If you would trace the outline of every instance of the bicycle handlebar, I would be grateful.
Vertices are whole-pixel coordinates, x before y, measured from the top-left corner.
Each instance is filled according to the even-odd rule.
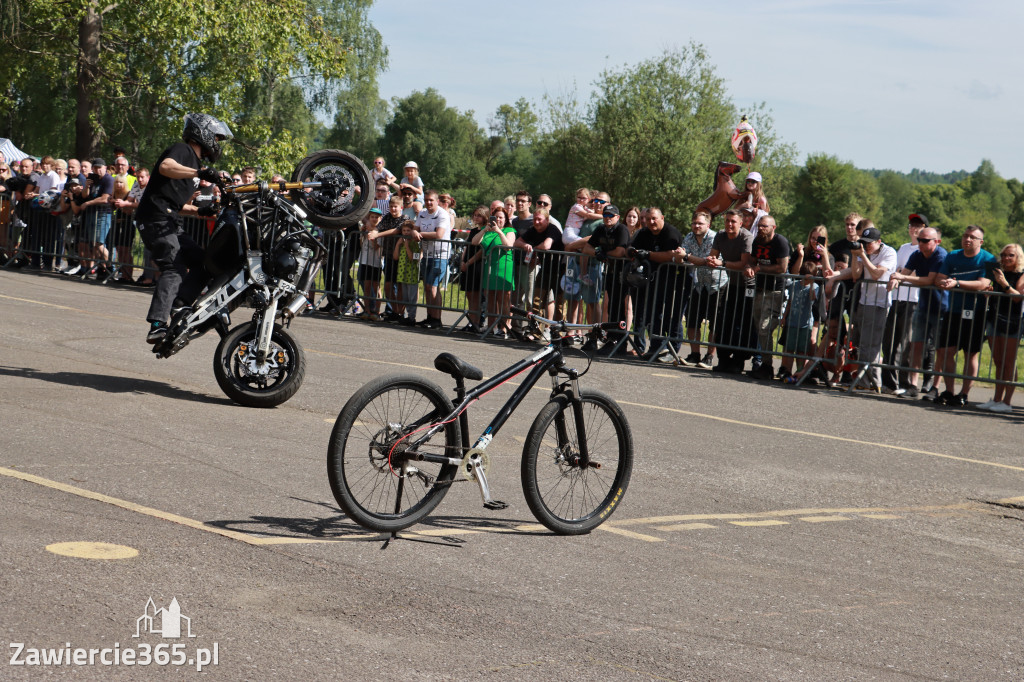
[[[606,322],[594,324],[575,324],[552,320],[543,317],[519,307],[511,306],[510,312],[521,317],[528,319],[533,319],[538,321],[560,329],[588,329],[592,331],[605,331],[624,330],[626,326],[624,321],[616,322]]]

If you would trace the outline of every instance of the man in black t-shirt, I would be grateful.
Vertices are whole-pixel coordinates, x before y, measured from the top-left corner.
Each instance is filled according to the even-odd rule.
[[[787,281],[784,277],[788,270],[790,248],[788,240],[776,231],[776,220],[770,215],[764,215],[758,223],[757,234],[751,246],[751,255],[745,273],[747,277],[754,277],[755,291],[753,315],[758,337],[759,347],[765,354],[762,364],[751,371],[750,375],[755,378],[769,380],[773,378],[772,355],[774,351],[773,332],[780,322],[784,289]]]
[[[554,296],[559,276],[559,259],[557,254],[547,253],[551,251],[561,251],[563,247],[561,233],[556,227],[550,224],[547,210],[539,209],[533,213],[532,228],[525,230],[517,237],[514,246],[524,250],[524,267],[534,272],[534,295],[540,299],[539,305],[544,308],[544,316],[551,319],[554,313]]]
[[[152,175],[136,210],[136,219],[141,237],[161,272],[147,316],[150,326],[147,342],[155,345],[166,336],[168,322],[172,309],[191,305],[205,284],[206,273],[203,267],[203,250],[182,229],[180,214],[213,215],[213,207],[200,210],[188,204],[201,178],[214,183],[219,182],[219,173],[213,168],[203,168],[202,160],[215,163],[221,156],[221,142],[233,138],[226,124],[207,114],[188,114],[185,118],[183,140],[166,149],[154,165]]]
[[[629,243],[629,229],[621,222],[619,208],[608,203],[603,209],[601,224],[597,225],[591,234],[565,247],[567,251],[577,251],[603,264],[603,287],[605,292],[600,321],[605,322],[611,321],[620,322],[626,319],[625,301],[626,287],[622,274],[623,266],[629,262],[625,260]],[[612,332],[606,348],[608,352],[613,352],[622,334]],[[590,350],[587,344],[593,343],[588,340],[584,346],[584,350]]]
[[[643,352],[646,346],[642,338],[642,330],[649,327],[650,337],[667,337],[677,354],[683,337],[682,322],[683,306],[686,300],[685,283],[686,271],[678,265],[685,261],[686,251],[682,247],[683,238],[678,229],[667,223],[660,208],[651,206],[644,214],[644,228],[635,235],[632,247],[637,254],[642,256],[646,254],[655,270],[655,279],[643,290],[639,291],[635,308],[636,345],[639,352]],[[661,358],[671,360],[671,356],[659,354]]]

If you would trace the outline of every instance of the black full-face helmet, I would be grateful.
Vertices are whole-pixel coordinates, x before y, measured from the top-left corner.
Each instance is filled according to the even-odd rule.
[[[222,151],[220,142],[234,138],[228,126],[211,115],[200,113],[190,113],[185,116],[182,137],[185,142],[194,142],[200,146],[202,157],[211,163],[215,163],[220,158]]]

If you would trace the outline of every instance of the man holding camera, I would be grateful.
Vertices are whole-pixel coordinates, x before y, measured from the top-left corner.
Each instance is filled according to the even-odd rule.
[[[218,171],[202,164],[204,160],[214,164],[221,156],[221,143],[234,137],[227,125],[208,114],[188,114],[185,118],[182,140],[166,149],[154,165],[154,171],[136,210],[136,220],[141,237],[161,273],[157,281],[147,319],[151,323],[146,342],[156,345],[166,337],[169,318],[173,309],[190,305],[199,294],[206,280],[206,273],[203,267],[203,250],[182,229],[181,214],[196,215],[214,215],[214,207],[199,209],[189,203],[201,179],[217,184],[221,180]]]
[[[890,299],[887,283],[897,266],[897,254],[895,250],[881,241],[881,233],[870,220],[864,219],[856,226],[861,238],[851,243],[850,266],[829,278],[833,283],[847,274],[855,283],[858,305],[855,310],[850,335],[851,341],[856,350],[858,361],[873,364],[879,361]],[[868,373],[870,384],[866,383],[864,377],[858,382],[859,386],[879,391],[881,386],[881,368],[871,367]]]

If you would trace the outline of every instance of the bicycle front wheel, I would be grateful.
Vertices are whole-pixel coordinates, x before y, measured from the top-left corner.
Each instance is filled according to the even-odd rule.
[[[328,471],[331,488],[337,503],[349,517],[364,527],[378,532],[396,532],[421,521],[437,506],[447,492],[458,466],[415,460],[418,453],[459,457],[461,438],[458,420],[452,420],[420,445],[412,446],[430,426],[451,413],[453,408],[451,401],[436,384],[415,375],[400,375],[380,378],[365,385],[352,396],[340,413],[331,435],[328,454]]]
[[[629,483],[633,458],[632,434],[624,413],[610,396],[594,390],[583,390],[581,394],[585,438],[590,461],[586,466],[581,466],[580,455],[581,435],[578,430],[572,403],[568,396],[562,395],[556,397],[544,406],[531,427],[524,446],[521,474],[525,498],[532,512],[540,522],[555,533],[570,535],[588,533],[607,519],[621,500]]]

